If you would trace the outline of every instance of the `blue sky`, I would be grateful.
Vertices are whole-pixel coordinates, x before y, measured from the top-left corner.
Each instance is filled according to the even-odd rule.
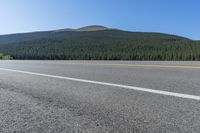
[[[200,1],[198,0],[0,0],[0,34],[4,34],[45,30],[59,29],[62,28],[76,28],[88,25],[95,24],[132,31],[162,32],[166,33],[182,35],[194,39],[200,39],[200,7],[199,9]]]

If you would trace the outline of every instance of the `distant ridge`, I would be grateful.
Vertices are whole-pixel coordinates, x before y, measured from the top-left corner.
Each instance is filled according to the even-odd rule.
[[[77,31],[74,29],[70,28],[67,28],[63,29],[53,30],[53,32],[59,32],[72,31]]]
[[[109,30],[110,28],[104,26],[98,25],[90,25],[88,26],[83,27],[76,29],[68,28],[64,29],[54,30],[54,32],[59,32],[72,31],[98,31],[105,30]]]
[[[87,26],[77,29],[79,31],[98,31],[103,30],[107,30],[110,29],[104,26],[98,25],[89,25],[91,26]]]

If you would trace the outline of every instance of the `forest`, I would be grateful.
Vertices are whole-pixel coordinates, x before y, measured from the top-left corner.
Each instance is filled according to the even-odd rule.
[[[75,32],[70,31],[60,32],[50,32],[34,33],[25,35],[21,35],[9,36],[0,37],[0,53],[3,53],[9,55],[14,59],[45,60],[164,60],[175,61],[173,60],[183,61],[187,60],[188,61],[200,60],[200,41],[196,41],[183,37],[178,36],[159,33],[135,32],[130,32],[118,30],[103,30],[105,31]],[[13,40],[11,41],[5,41],[7,40]]]

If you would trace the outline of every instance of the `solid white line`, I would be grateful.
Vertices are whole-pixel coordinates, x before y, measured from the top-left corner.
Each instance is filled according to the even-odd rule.
[[[137,87],[125,85],[111,83],[95,81],[82,79],[67,77],[53,75],[38,73],[25,71],[17,70],[12,69],[0,68],[0,70],[4,71],[8,71],[13,72],[20,73],[33,75],[47,77],[60,79],[64,79],[67,80],[80,82],[87,83],[102,85],[116,87],[128,89],[139,91],[152,93],[157,94],[163,95],[176,97],[189,99],[196,100],[200,100],[200,96],[185,94],[172,92],[157,90],[146,88]]]

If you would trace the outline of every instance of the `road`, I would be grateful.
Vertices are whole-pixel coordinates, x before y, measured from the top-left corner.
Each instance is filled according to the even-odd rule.
[[[129,133],[133,132],[140,133],[167,133],[172,132],[189,133],[200,133],[200,62],[173,62],[133,61],[0,61],[0,132],[10,133],[11,132],[35,132],[50,133],[59,132],[64,133],[83,132],[98,133],[107,132],[122,133],[126,132]]]

